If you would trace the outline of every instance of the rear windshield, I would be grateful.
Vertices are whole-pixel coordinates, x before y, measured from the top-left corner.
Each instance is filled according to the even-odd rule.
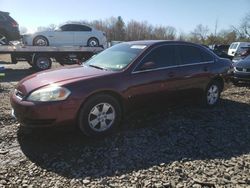
[[[236,49],[238,45],[238,43],[233,43],[230,45],[230,49]]]

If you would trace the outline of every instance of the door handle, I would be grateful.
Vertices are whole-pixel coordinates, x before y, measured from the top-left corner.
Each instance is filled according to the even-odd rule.
[[[174,72],[169,72],[168,75],[168,77],[172,77],[171,78],[175,76]]]
[[[208,71],[208,67],[204,67],[203,69],[206,73]]]

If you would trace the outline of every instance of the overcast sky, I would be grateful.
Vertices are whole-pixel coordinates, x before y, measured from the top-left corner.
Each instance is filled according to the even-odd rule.
[[[171,26],[175,27],[178,31],[189,32],[194,29],[196,25],[201,24],[207,26],[214,31],[216,20],[218,21],[218,29],[228,29],[232,25],[237,26],[242,18],[248,13],[250,12],[250,0],[122,0],[51,0],[0,0],[0,10],[10,12],[11,16],[18,22],[21,27],[25,27],[30,31],[34,31],[39,26],[47,26],[51,24],[59,24],[69,20],[74,21],[102,19],[108,18],[112,16],[121,16],[125,22],[126,22],[132,19],[139,21],[146,21],[151,24],[156,25]]]

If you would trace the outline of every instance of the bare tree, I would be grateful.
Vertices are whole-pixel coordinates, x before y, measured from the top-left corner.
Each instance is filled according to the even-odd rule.
[[[192,41],[196,43],[200,43],[204,44],[206,39],[208,35],[209,30],[207,26],[202,26],[204,25],[200,24],[199,25],[198,24],[192,33],[191,31],[191,39],[190,37],[191,41]]]
[[[241,21],[240,25],[238,27],[236,26],[232,26],[232,30],[233,29],[235,33],[237,33],[239,40],[243,40],[250,41],[250,11],[249,13],[245,15],[245,16]]]
[[[120,15],[117,19],[115,26],[115,31],[116,35],[115,40],[122,41],[126,40],[125,39],[125,24],[122,18],[121,17]]]
[[[46,26],[43,26],[37,27],[37,31],[39,32],[44,31],[54,31],[57,27],[55,24],[51,24],[45,27]]]
[[[161,26],[157,26],[159,27],[155,27],[153,31],[153,39],[158,39],[163,40],[163,39],[167,40],[171,40],[175,39],[176,35],[176,29],[170,26],[165,26],[167,27]]]

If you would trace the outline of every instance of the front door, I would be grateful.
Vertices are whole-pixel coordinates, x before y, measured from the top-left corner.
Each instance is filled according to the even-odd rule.
[[[157,47],[150,51],[145,57],[137,66],[132,72],[130,76],[130,80],[131,86],[128,90],[128,94],[129,100],[132,105],[136,105],[152,103],[157,102],[171,93],[176,90],[176,77],[178,77],[178,73],[175,71],[179,68],[176,65],[175,51],[174,46],[170,45],[165,45],[163,46]]]

